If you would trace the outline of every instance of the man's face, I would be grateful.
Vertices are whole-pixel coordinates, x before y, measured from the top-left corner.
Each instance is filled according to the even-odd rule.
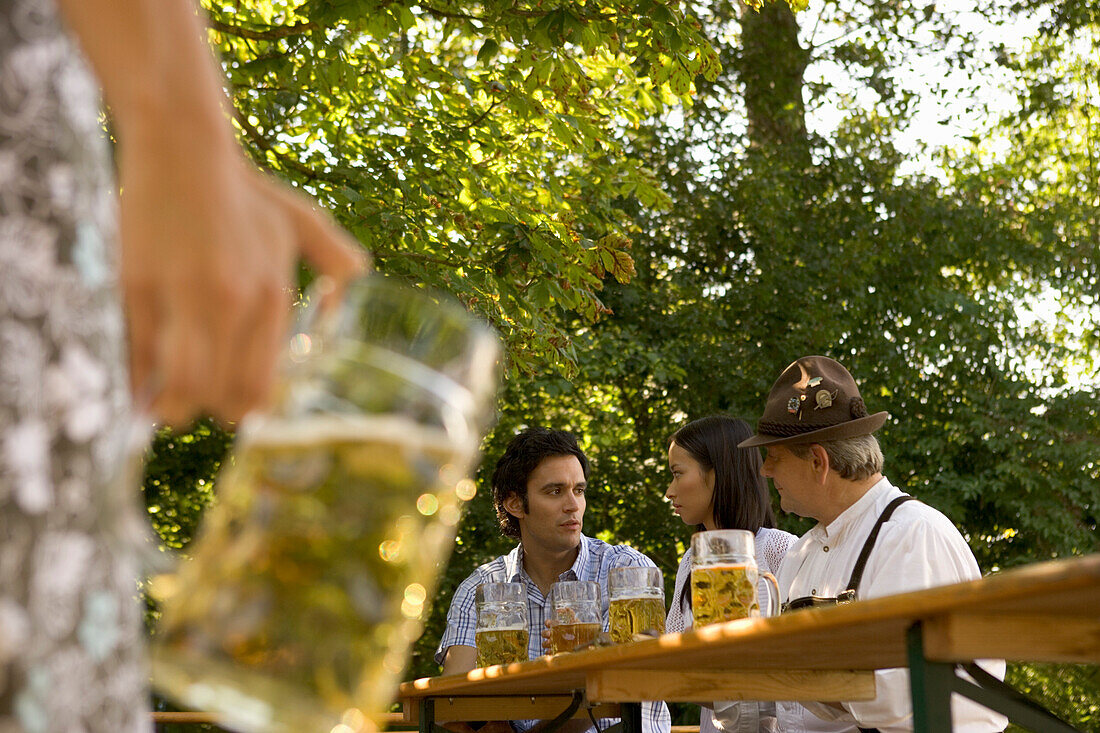
[[[821,487],[816,485],[812,468],[812,458],[801,459],[784,446],[771,446],[766,448],[766,456],[761,471],[762,476],[772,479],[775,488],[781,499],[781,507],[784,511],[804,517],[817,518],[817,505],[821,498]]]
[[[513,495],[514,500],[506,503],[506,509],[519,520],[520,530],[526,551],[545,549],[552,552],[563,552],[579,546],[586,503],[585,499],[586,483],[583,470],[578,459],[572,455],[561,455],[544,458],[529,476],[527,483],[528,509],[524,512],[521,501]]]

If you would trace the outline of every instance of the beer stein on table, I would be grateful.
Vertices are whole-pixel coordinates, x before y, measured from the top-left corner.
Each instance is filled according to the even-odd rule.
[[[550,595],[552,610],[552,616],[550,632],[551,642],[551,653],[556,654],[573,650],[591,643],[598,637],[602,630],[600,587],[595,581],[558,581],[552,585]]]
[[[664,601],[664,591],[661,571],[654,567],[615,567],[610,570],[608,579],[610,631],[612,642],[621,643],[632,642],[637,634],[650,633],[664,633],[666,612]]]
[[[761,615],[758,594],[758,579],[764,577],[769,595],[769,615],[778,613],[779,595],[776,579],[771,573],[759,573],[755,559],[754,534],[746,530],[717,530],[695,533],[692,538],[692,569],[691,573],[692,611],[695,627]]]
[[[526,589],[523,583],[497,582],[479,585],[475,594],[477,617],[475,640],[478,667],[507,664],[529,660],[528,647],[529,638],[528,621],[528,606]]]
[[[451,547],[463,502],[473,496],[474,484],[468,479],[489,415],[496,382],[498,343],[493,334],[456,304],[375,276],[349,286],[342,305],[301,324],[290,345],[290,362],[273,412],[242,423],[233,456],[218,479],[218,497],[173,584],[178,590],[165,599],[152,654],[155,687],[185,706],[217,713],[222,726],[252,733],[352,733],[377,729],[379,715],[389,707],[411,645],[421,633],[422,616]]]

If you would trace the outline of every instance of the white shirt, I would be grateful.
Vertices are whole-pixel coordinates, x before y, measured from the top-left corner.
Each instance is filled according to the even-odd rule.
[[[858,592],[859,599],[879,597],[981,578],[980,570],[970,548],[951,521],[940,512],[915,500],[899,505],[883,526],[867,562]],[[828,525],[817,524],[790,548],[777,576],[783,602],[808,595],[832,597],[845,590],[858,556],[871,529],[888,503],[903,493],[884,478]],[[879,729],[884,733],[901,733],[913,730],[908,669],[877,670],[875,682],[878,693],[873,701],[844,703],[847,714],[819,704],[778,703],[778,715],[782,730],[831,731],[856,731],[856,726]],[[954,733],[990,733],[1002,731],[1008,723],[1006,717],[955,695],[952,701]],[[1003,661],[984,662],[982,667],[1003,679],[1005,667]]]
[[[717,702],[713,704],[717,712],[701,705],[700,722],[700,733],[737,733],[750,730],[755,733],[762,728],[774,713],[771,703],[759,703],[752,701],[744,701],[736,704]],[[792,534],[773,528],[760,528],[755,535],[754,549],[758,572],[775,574],[788,548],[797,538]],[[692,561],[692,551],[689,546],[683,557],[677,572],[675,586],[666,620],[666,633],[676,633],[692,627],[693,620],[691,611],[682,600],[685,594],[690,595],[690,577]],[[767,581],[761,578],[758,585],[758,593],[762,616],[771,615]],[[787,733],[796,733],[795,728]]]

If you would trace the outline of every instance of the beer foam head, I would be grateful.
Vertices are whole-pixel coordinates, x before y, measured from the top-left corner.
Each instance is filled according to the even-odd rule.
[[[441,427],[425,426],[403,415],[344,415],[319,413],[302,418],[291,419],[262,415],[245,419],[240,430],[240,440],[246,444],[266,447],[275,446],[302,446],[328,444],[336,442],[386,442],[424,451],[469,454],[477,447],[469,438],[462,445]]]
[[[516,631],[527,632],[527,624],[515,624],[503,626],[496,626],[476,629],[478,633],[508,631]]]

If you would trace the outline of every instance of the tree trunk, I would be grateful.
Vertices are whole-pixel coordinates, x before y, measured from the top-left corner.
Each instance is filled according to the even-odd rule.
[[[786,2],[770,0],[757,11],[741,2],[742,50],[736,69],[744,86],[744,98],[747,110],[749,140],[753,147],[789,153],[799,162],[809,163],[804,106],[802,97],[803,77],[810,53],[799,45],[797,20]]]

